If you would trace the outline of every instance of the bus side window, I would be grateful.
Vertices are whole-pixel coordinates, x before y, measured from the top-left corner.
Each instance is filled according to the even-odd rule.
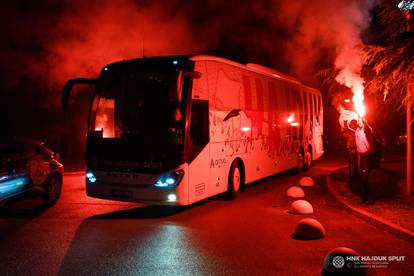
[[[322,103],[321,96],[319,96],[317,97],[318,101],[318,104],[317,117],[318,122],[320,122],[320,118],[321,114]]]
[[[311,116],[310,118],[311,126],[313,126],[314,114],[314,106],[313,95],[311,94],[307,94],[309,95],[309,99],[308,97],[310,104],[310,116]]]
[[[307,123],[308,121],[308,100],[307,93],[304,91],[302,91],[303,100],[304,104],[304,110],[305,122],[303,123]]]
[[[208,143],[209,139],[209,114],[208,101],[202,100],[192,100],[191,114],[190,131],[190,139],[193,145],[197,148],[199,147],[200,150]]]
[[[296,111],[298,118],[299,125],[298,130],[299,139],[302,139],[303,135],[304,116],[304,105],[301,91],[296,89],[294,94],[296,99],[297,99],[296,104]]]
[[[314,113],[316,121],[319,122],[318,113],[317,115],[318,106],[317,97],[316,95],[312,95],[313,99],[313,103],[314,109],[313,113]]]

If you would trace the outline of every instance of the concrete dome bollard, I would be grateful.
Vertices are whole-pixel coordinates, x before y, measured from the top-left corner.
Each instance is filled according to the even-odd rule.
[[[358,252],[350,248],[344,247],[337,247],[329,252],[326,256],[323,263],[322,275],[366,275],[366,271],[363,267],[361,268],[359,264],[356,268],[354,261],[358,261],[354,258],[360,256]]]
[[[306,195],[305,194],[303,190],[303,189],[297,186],[292,186],[287,190],[286,194],[288,197],[297,198],[302,198]]]
[[[310,187],[315,185],[314,180],[310,177],[302,177],[299,182],[299,185],[303,187]]]
[[[310,240],[315,239],[320,239],[324,237],[325,237],[326,233],[324,228],[320,222],[315,219],[309,218],[305,218],[298,222],[296,226],[294,231],[293,238]]]
[[[289,211],[289,213],[296,214],[304,215],[313,213],[313,208],[311,204],[308,201],[304,200],[297,200],[291,203],[291,208]]]

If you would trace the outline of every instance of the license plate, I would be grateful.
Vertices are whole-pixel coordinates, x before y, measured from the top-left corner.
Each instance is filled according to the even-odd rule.
[[[112,190],[112,195],[116,197],[130,199],[134,198],[133,197],[133,193],[131,191],[121,190]]]

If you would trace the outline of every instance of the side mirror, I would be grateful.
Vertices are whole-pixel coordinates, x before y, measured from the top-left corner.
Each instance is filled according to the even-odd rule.
[[[64,86],[63,90],[62,99],[62,105],[63,109],[67,109],[68,108],[70,95],[72,91],[74,86],[78,84],[82,84],[89,85],[93,84],[94,86],[97,82],[97,79],[79,78],[75,78],[77,79],[72,79],[67,81]]]

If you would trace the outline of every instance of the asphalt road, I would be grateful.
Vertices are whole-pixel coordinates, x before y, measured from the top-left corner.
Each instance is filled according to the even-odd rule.
[[[322,223],[328,235],[321,240],[299,240],[291,238],[296,222],[307,216],[293,215],[286,212],[292,200],[285,197],[285,192],[288,187],[298,182],[299,177],[287,172],[261,181],[249,187],[233,201],[227,201],[219,196],[187,208],[168,208],[94,199],[85,196],[83,175],[64,176],[64,189],[60,201],[53,207],[47,210],[41,209],[39,200],[28,200],[8,206],[0,211],[0,275],[196,275],[201,274],[224,275],[320,275],[324,256],[335,247],[344,246],[351,247],[363,255],[374,256],[405,256],[405,260],[400,262],[390,262],[386,268],[370,270],[372,275],[395,273],[414,274],[414,245],[353,216],[342,208],[328,192],[325,185],[325,176],[342,164],[332,159],[319,161],[307,174],[315,178],[317,186],[305,188],[306,198],[314,207],[314,217]]]

